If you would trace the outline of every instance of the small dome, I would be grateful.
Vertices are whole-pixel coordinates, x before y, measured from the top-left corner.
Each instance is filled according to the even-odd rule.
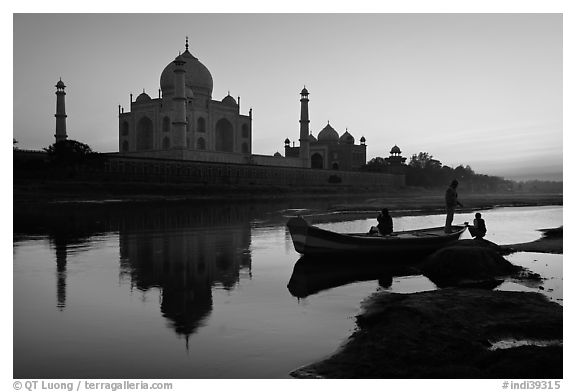
[[[143,92],[136,98],[135,102],[144,102],[151,101],[151,97],[147,94],[144,92]]]
[[[331,127],[329,123],[319,132],[318,141],[336,141],[336,143],[339,139],[339,135],[337,131],[333,128]]]
[[[237,106],[237,102],[236,101],[233,97],[228,94],[227,96],[222,99],[222,103],[228,105],[233,106]]]
[[[290,139],[288,138],[286,138],[284,142],[286,144],[290,144]]]
[[[282,155],[278,152],[277,151],[274,155],[274,157],[282,157]]]
[[[361,143],[365,143],[366,141],[365,137],[363,135],[360,140]]]
[[[304,87],[301,92],[301,95],[307,95],[309,94],[308,90]]]
[[[340,143],[353,144],[355,143],[355,140],[353,136],[347,131],[340,137],[339,141]]]
[[[61,79],[60,79],[55,86],[55,87],[60,88],[64,88],[66,87],[64,83],[63,83]]]
[[[401,152],[400,148],[396,145],[391,149],[390,153],[393,154],[401,154]]]

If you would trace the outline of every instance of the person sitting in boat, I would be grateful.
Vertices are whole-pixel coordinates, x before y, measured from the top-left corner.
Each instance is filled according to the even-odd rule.
[[[477,239],[480,239],[484,237],[487,231],[484,219],[481,218],[481,214],[476,212],[472,227],[469,227],[469,230],[472,236]]]
[[[377,227],[380,234],[384,236],[387,235],[391,234],[393,231],[393,222],[392,218],[389,214],[389,210],[385,208],[381,210],[381,211],[377,218],[378,223]]]

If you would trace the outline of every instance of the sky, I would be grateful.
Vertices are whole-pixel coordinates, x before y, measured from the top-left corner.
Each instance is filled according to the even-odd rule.
[[[269,155],[283,151],[283,139],[299,139],[300,91],[304,86],[309,90],[310,130],[315,137],[328,122],[341,134],[348,130],[358,141],[362,135],[367,139],[367,159],[388,156],[391,148],[397,144],[406,158],[424,150],[447,166],[470,165],[475,172],[515,179],[563,180],[563,17],[561,13],[505,14],[498,13],[404,14],[195,14],[13,14],[13,135],[21,149],[40,149],[54,143],[56,94],[54,86],[60,77],[65,82],[68,137],[89,144],[96,152],[118,152],[118,104],[129,110],[129,94],[136,96],[144,90],[153,97],[158,97],[160,73],[184,49],[185,37],[189,36],[190,50],[210,71],[214,81],[213,99],[220,100],[229,93],[241,99],[241,114],[253,109],[253,153]]]

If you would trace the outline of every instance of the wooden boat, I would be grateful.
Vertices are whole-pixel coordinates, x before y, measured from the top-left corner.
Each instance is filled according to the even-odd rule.
[[[452,233],[444,233],[444,227],[439,227],[416,230],[397,232],[387,236],[371,235],[364,233],[353,233],[343,234],[321,229],[313,226],[300,217],[289,219],[287,223],[296,252],[306,255],[337,254],[377,254],[396,255],[404,257],[422,256],[433,252],[458,240],[462,233],[466,230],[466,226],[452,226]]]

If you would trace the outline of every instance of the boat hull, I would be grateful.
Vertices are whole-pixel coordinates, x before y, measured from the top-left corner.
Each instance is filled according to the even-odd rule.
[[[343,234],[321,229],[310,225],[303,219],[299,217],[290,219],[287,223],[296,251],[305,255],[346,254],[380,254],[405,256],[417,256],[429,254],[458,240],[462,233],[466,230],[466,226],[453,226],[453,233],[447,233],[440,227],[421,230],[398,232],[390,236],[385,236],[361,234]]]

